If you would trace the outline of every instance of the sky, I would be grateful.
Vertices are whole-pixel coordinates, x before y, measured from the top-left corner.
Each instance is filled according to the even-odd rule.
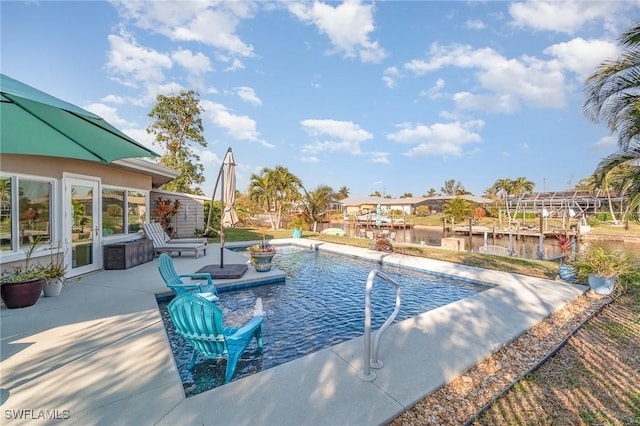
[[[616,138],[604,125],[591,122],[582,114],[584,80],[604,61],[619,55],[618,36],[640,17],[640,1],[482,1],[347,1],[341,2],[227,1],[1,1],[0,6],[0,72],[97,114],[139,142],[162,154],[146,130],[153,120],[148,115],[158,94],[170,96],[192,89],[199,93],[206,147],[194,147],[204,167],[206,180],[200,189],[210,197],[226,148],[231,147],[237,162],[237,188],[245,193],[252,173],[282,165],[301,180],[308,191],[327,184],[336,191],[345,185],[353,197],[377,193],[395,198],[408,193],[418,197],[454,178],[475,195],[480,195],[498,179],[524,177],[535,183],[534,191],[565,191],[593,173],[600,160],[616,151]]]

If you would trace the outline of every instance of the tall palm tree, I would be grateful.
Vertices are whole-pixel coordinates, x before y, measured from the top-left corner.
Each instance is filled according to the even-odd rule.
[[[523,195],[529,194],[533,193],[533,191],[535,184],[531,181],[527,180],[526,177],[519,177],[511,182],[511,194],[517,197],[516,211],[514,214],[519,210],[520,203]],[[524,223],[525,216],[524,212],[522,218]]]
[[[273,193],[272,202],[273,213],[272,226],[276,229],[281,228],[283,215],[291,206],[295,202],[301,199],[300,189],[302,188],[302,183],[298,177],[289,172],[287,168],[283,166],[277,166],[273,169],[264,169],[263,171],[266,175],[270,193]]]
[[[336,194],[336,198],[337,200],[341,200],[345,199],[349,197],[350,190],[346,186],[342,186],[338,191]]]
[[[305,192],[304,216],[307,221],[313,223],[313,231],[315,232],[317,227],[317,223],[323,220],[329,211],[330,203],[336,199],[336,195],[331,187],[324,185],[320,185],[314,191]]]
[[[252,173],[250,177],[250,181],[248,191],[250,200],[255,203],[261,208],[268,213],[271,211],[272,201],[275,195],[272,190],[269,183],[269,177],[263,168],[260,174]],[[273,220],[271,220],[271,227],[274,228]],[[272,219],[271,215],[268,216]]]
[[[636,21],[618,40],[622,48],[622,52],[618,58],[606,61],[587,79],[584,87],[586,99],[582,109],[586,116],[596,123],[604,122],[612,132],[618,133],[618,141],[619,151],[601,161],[596,172],[599,176],[607,176],[611,170],[625,165],[630,167],[624,171],[624,181],[629,199],[628,212],[640,207],[640,46],[640,21]]]
[[[508,178],[502,178],[496,180],[493,185],[493,188],[496,194],[499,194],[504,203],[507,215],[509,220],[511,220],[509,204],[508,199],[511,194],[512,180]]]

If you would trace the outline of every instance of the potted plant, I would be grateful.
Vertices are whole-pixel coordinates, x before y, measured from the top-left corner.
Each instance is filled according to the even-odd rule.
[[[301,238],[303,230],[307,228],[309,226],[306,222],[301,216],[297,216],[294,220],[289,223],[288,226],[291,229],[293,238]]]
[[[559,270],[559,274],[560,278],[566,281],[574,282],[576,278],[576,270],[571,261],[569,257],[572,244],[572,240],[568,236],[560,234],[555,234],[556,238],[558,242],[562,255],[560,261]]]
[[[29,264],[32,256],[40,244],[40,237],[36,237],[31,245],[25,251],[25,260],[24,265],[15,266],[11,271],[4,271],[0,277],[0,295],[5,305],[10,309],[28,307],[36,303],[42,293],[46,278],[46,274],[43,267]]]
[[[64,255],[61,256],[61,251],[59,246],[51,246],[51,259],[49,264],[45,267],[42,267],[46,277],[45,283],[43,291],[45,297],[55,297],[59,295],[64,284],[64,278],[66,271],[66,266],[64,263]]]
[[[617,285],[640,275],[636,261],[628,255],[619,250],[611,251],[597,245],[594,245],[587,248],[583,253],[579,254],[573,264],[576,269],[576,280],[581,283],[587,283],[596,294],[607,295],[611,294]]]
[[[266,272],[270,270],[273,257],[275,256],[276,252],[274,246],[262,244],[257,244],[249,247],[249,251],[251,258],[251,262],[254,266],[257,272]]]

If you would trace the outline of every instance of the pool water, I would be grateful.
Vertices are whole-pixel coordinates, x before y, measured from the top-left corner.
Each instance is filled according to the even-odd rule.
[[[392,266],[387,266],[357,258],[293,247],[280,247],[273,261],[274,267],[287,273],[286,282],[257,286],[241,290],[221,293],[217,305],[222,309],[226,326],[239,327],[253,316],[256,300],[261,297],[265,318],[262,326],[264,355],[260,356],[254,341],[240,359],[233,380],[270,368],[359,336],[363,334],[365,286],[368,275],[373,268],[377,268],[398,283],[402,290],[402,304],[396,322],[473,295],[491,287],[453,278]],[[191,371],[187,370],[193,349],[174,329],[166,309],[167,303],[158,303],[187,397],[224,384],[225,361],[219,362],[200,357]],[[376,331],[393,311],[395,302],[395,288],[377,276],[372,293],[372,330]]]

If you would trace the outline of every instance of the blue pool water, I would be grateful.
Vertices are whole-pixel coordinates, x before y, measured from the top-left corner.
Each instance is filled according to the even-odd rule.
[[[490,287],[447,277],[391,266],[386,266],[352,257],[291,247],[280,247],[274,259],[274,266],[287,274],[285,283],[264,285],[220,294],[220,299],[217,303],[223,311],[225,325],[238,327],[252,317],[257,297],[262,299],[265,319],[263,325],[264,354],[260,356],[253,342],[239,362],[233,380],[267,369],[342,342],[362,335],[364,327],[364,304],[366,279],[371,269],[377,268],[396,281],[402,287],[402,306],[396,320],[400,321],[480,292]],[[187,368],[192,352],[191,347],[174,329],[166,310],[167,303],[158,303],[187,397],[224,384],[225,363],[200,357],[191,372]],[[395,289],[380,278],[376,278],[372,295],[372,330],[377,330],[394,309]]]

